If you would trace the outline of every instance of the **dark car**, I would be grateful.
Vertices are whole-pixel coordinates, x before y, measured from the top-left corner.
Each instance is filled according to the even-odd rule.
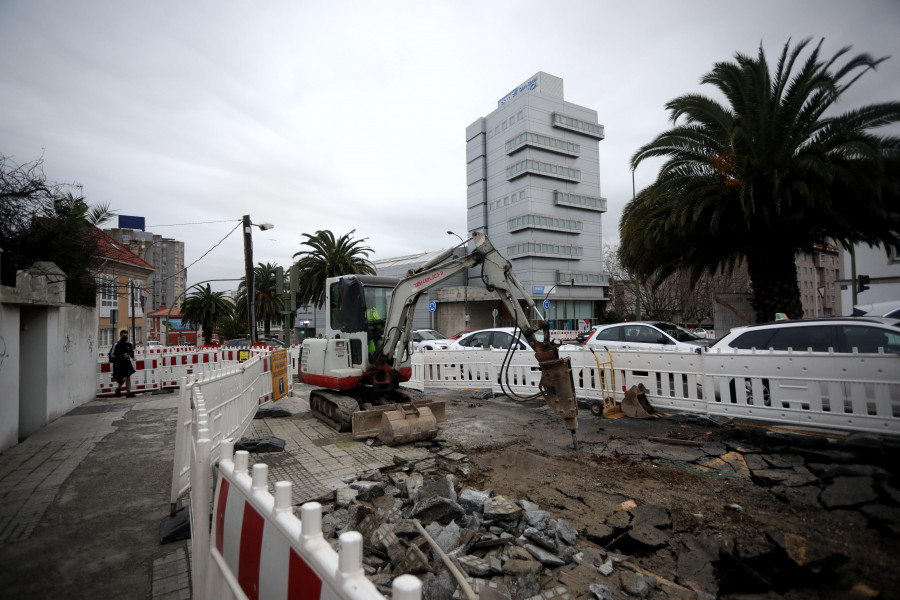
[[[250,342],[249,338],[238,338],[227,341],[224,345],[226,347],[246,347],[250,346]],[[284,348],[285,344],[280,340],[274,338],[259,337],[257,342],[265,343],[268,347]]]

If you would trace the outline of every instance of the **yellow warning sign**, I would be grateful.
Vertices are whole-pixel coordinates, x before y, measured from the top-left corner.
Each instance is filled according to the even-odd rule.
[[[270,356],[273,387],[273,395],[272,400],[276,401],[286,396],[288,391],[288,367],[287,350],[280,350],[272,352]]]
[[[250,350],[248,349],[242,349],[238,351],[238,361],[242,363],[250,359]]]

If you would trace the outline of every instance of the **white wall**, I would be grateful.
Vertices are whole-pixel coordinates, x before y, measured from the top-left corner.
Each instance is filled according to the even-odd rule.
[[[96,395],[96,367],[98,320],[97,312],[93,309],[73,306],[63,306],[55,311],[56,331],[51,330],[48,357],[49,366],[48,383],[47,422],[51,422],[74,408],[94,399]]]
[[[18,432],[19,410],[18,404],[19,392],[19,334],[20,326],[18,305],[8,305],[0,304],[0,451],[18,443]]]

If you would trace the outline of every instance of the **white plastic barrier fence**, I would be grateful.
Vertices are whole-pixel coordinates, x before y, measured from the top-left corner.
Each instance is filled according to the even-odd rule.
[[[179,388],[181,378],[187,377],[191,382],[198,375],[219,370],[228,365],[239,362],[238,354],[241,348],[222,348],[179,346],[142,348],[135,350],[135,361],[136,373],[131,376],[131,390],[137,392]],[[116,384],[112,379],[112,366],[108,361],[108,347],[98,355],[97,397],[106,397],[114,395]],[[289,370],[290,380],[296,372],[300,346],[296,346],[288,349]],[[270,348],[243,348],[244,352],[249,350],[251,357],[258,355],[268,356],[274,349]]]
[[[199,583],[195,566],[194,598],[337,598],[359,600],[383,600],[383,596],[363,574],[363,537],[357,532],[344,532],[339,538],[339,552],[335,552],[321,532],[322,508],[318,503],[310,502],[301,506],[301,520],[294,516],[291,503],[292,483],[285,481],[274,483],[274,496],[268,492],[268,467],[264,464],[252,465],[252,475],[247,472],[249,453],[242,451],[232,454],[233,444],[227,442],[222,445],[214,503],[212,530],[207,551],[194,547],[195,562],[207,559],[205,589],[197,589]],[[421,599],[421,581],[410,575],[403,575],[393,581],[393,598]],[[205,526],[207,513],[203,510],[198,517]]]
[[[365,577],[362,565],[363,539],[359,532],[346,532],[339,537],[340,553],[335,553],[321,533],[321,505],[307,502],[302,508],[302,521],[293,516],[291,482],[276,482],[274,498],[268,491],[268,467],[263,464],[254,465],[252,477],[247,472],[249,453],[233,452],[232,440],[213,441],[219,436],[210,427],[216,420],[216,402],[210,403],[206,392],[215,391],[214,383],[223,381],[222,377],[196,382],[190,386],[191,410],[190,460],[191,464],[192,596],[197,599],[228,598],[309,598],[357,600],[380,600],[384,598]],[[393,580],[393,598],[401,600],[421,600],[421,582],[413,576],[405,575]],[[210,478],[214,444],[218,450],[218,481],[210,533],[209,511],[212,488]],[[243,394],[251,401],[256,394],[249,387]],[[258,363],[262,357],[255,357],[250,363]]]
[[[182,379],[179,395],[175,450],[170,500],[173,510],[179,497],[186,492],[190,485],[192,466],[189,443],[193,426],[192,404],[197,393],[202,393],[205,399],[205,408],[209,417],[210,452],[214,460],[218,455],[219,444],[226,438],[235,439],[240,437],[254,417],[258,408],[271,402],[273,397],[273,382],[271,374],[271,358],[268,351],[262,349],[246,362],[220,363],[221,367],[217,370]],[[288,376],[289,390],[293,387],[292,377]]]
[[[900,434],[900,357],[892,354],[851,354],[765,351],[748,354],[732,354],[619,350],[611,352],[613,368],[597,368],[597,361],[587,349],[559,353],[570,358],[578,398],[603,400],[602,383],[607,377],[616,400],[621,401],[624,390],[643,382],[652,405],[658,408],[755,419],[786,424],[827,427],[878,433]],[[503,394],[503,387],[521,396],[537,393],[540,373],[532,354],[523,350],[515,353],[509,367],[509,376],[500,373],[506,350],[482,350],[417,352],[412,356],[413,376],[408,385],[422,389],[429,387],[487,389]],[[597,353],[601,363],[607,360],[606,352]]]

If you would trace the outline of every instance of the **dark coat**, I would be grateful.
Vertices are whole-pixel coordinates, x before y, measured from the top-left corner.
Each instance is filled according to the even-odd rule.
[[[120,340],[114,346],[112,350],[113,379],[120,383],[126,377],[130,377],[136,370],[133,364],[129,358],[134,356],[134,350],[133,345],[129,342],[124,342]]]

